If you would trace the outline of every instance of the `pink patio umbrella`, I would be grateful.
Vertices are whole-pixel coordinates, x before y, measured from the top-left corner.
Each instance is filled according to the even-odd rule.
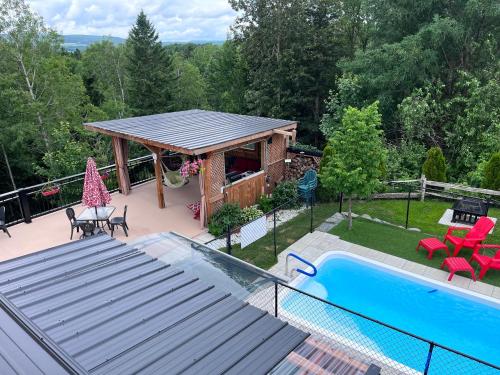
[[[89,207],[95,207],[96,211],[96,218],[97,216],[97,207],[110,203],[111,197],[97,169],[96,164],[93,158],[89,157],[87,163],[84,181],[82,200],[83,204]]]

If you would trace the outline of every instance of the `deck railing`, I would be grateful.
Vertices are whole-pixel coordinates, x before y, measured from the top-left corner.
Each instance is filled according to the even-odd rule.
[[[34,218],[77,204],[81,201],[85,172],[50,181],[51,186],[57,186],[59,190],[55,193],[51,195],[44,195],[44,193],[47,183],[43,183],[31,186],[6,193],[0,195],[0,206],[6,206],[6,221],[7,225],[12,225],[24,222],[29,223]],[[132,187],[155,178],[153,160],[152,156],[149,155],[133,159],[128,161],[128,167],[130,180]],[[109,191],[113,192],[118,190],[118,185],[116,173],[116,166],[114,164],[98,168]]]
[[[273,280],[274,287],[267,287],[252,298],[251,303],[260,308],[270,312],[280,319],[311,333],[318,338],[331,344],[332,348],[337,349],[338,353],[342,353],[370,364],[374,364],[381,368],[383,374],[500,374],[500,367],[491,363],[405,331],[370,317],[302,291],[278,280]]]

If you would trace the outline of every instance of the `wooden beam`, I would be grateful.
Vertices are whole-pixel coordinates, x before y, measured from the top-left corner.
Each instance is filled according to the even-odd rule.
[[[130,180],[128,172],[128,145],[126,140],[117,137],[113,137],[112,140],[113,151],[115,160],[116,170],[118,183],[120,192],[125,195],[128,195],[130,191]]]
[[[293,133],[285,130],[275,129],[273,130],[273,134],[280,134],[285,136],[292,137],[293,135]]]
[[[155,169],[156,185],[158,205],[161,209],[165,208],[164,192],[163,187],[163,180],[162,182],[163,177],[161,163],[161,153],[162,149],[160,148],[154,148],[154,152],[156,156],[154,165]]]

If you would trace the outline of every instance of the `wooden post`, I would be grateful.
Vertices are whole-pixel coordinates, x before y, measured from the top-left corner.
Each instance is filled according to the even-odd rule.
[[[426,179],[425,175],[422,174],[421,179],[421,196],[420,200],[423,201],[424,201],[425,197],[426,183]]]
[[[291,142],[292,146],[296,144],[296,139],[297,131],[295,128],[293,131],[292,129],[292,133]]]
[[[117,179],[120,192],[125,195],[128,195],[130,191],[130,180],[128,170],[128,144],[126,139],[116,137],[112,137],[112,143],[114,156],[115,160]]]
[[[157,193],[158,205],[161,209],[165,208],[165,204],[163,186],[163,177],[161,163],[161,148],[156,148],[156,146],[153,150],[155,154],[155,161],[154,165],[155,169],[156,185]]]

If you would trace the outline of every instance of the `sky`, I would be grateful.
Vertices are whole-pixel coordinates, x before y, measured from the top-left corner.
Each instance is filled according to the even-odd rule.
[[[31,7],[42,16],[47,24],[61,34],[79,34],[127,37],[129,29],[135,22],[138,13],[142,8],[154,25],[162,41],[221,40],[225,40],[229,31],[229,27],[235,19],[236,13],[230,6],[227,0],[87,0],[26,0]]]

